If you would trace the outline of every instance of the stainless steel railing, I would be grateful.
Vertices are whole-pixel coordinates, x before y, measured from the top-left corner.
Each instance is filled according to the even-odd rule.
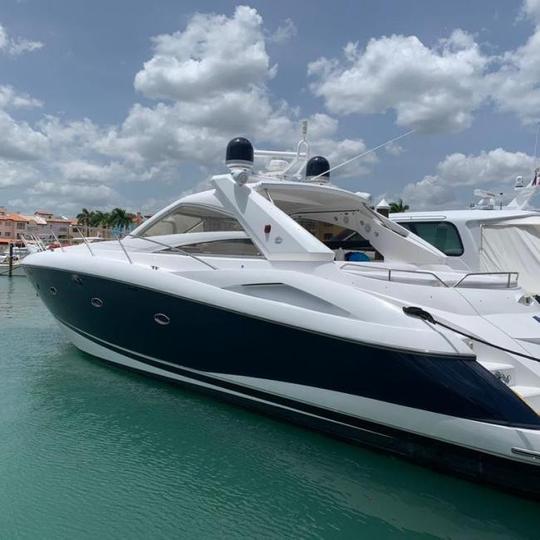
[[[395,269],[382,267],[378,267],[372,264],[352,263],[345,263],[340,269],[350,268],[366,275],[365,269],[374,272],[378,271],[386,275],[386,280],[391,282],[393,276],[398,273],[406,273],[420,276],[425,275],[434,278],[438,286],[443,286],[449,288],[457,288],[465,286],[465,282],[474,276],[490,277],[491,276],[506,276],[505,284],[505,288],[515,287],[518,283],[519,273],[511,271],[493,272],[470,272],[461,277],[455,284],[448,284],[433,272],[423,270]],[[485,283],[479,285],[483,288],[493,287],[493,284]],[[515,279],[511,278],[515,275]]]

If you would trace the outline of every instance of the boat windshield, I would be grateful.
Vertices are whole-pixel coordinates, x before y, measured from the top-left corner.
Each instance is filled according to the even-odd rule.
[[[174,209],[157,221],[149,225],[149,227],[141,231],[140,236],[157,236],[192,233],[226,231],[243,231],[242,227],[236,219],[218,211],[207,207],[192,205],[183,205]]]

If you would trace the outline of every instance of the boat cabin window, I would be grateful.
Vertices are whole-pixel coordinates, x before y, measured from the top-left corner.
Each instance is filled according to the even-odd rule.
[[[202,232],[231,231],[243,231],[242,227],[236,219],[209,208],[185,205],[175,209],[141,232],[141,236],[156,236]]]
[[[239,238],[237,239],[228,239],[208,241],[178,246],[183,251],[194,254],[225,256],[236,257],[263,257],[263,255],[249,238]],[[165,252],[174,250],[163,250]]]
[[[463,245],[457,229],[454,224],[445,221],[419,222],[407,222],[403,221],[398,223],[435,247],[448,256],[461,256],[464,251]]]

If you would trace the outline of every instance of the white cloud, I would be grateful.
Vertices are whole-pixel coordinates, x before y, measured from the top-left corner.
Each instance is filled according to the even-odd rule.
[[[41,133],[33,129],[28,123],[17,121],[6,112],[0,110],[0,159],[3,158],[10,160],[21,160],[21,161],[38,159],[46,154],[48,147],[48,142],[45,136]]]
[[[251,138],[256,146],[267,145],[280,148],[295,147],[299,137],[299,111],[290,107],[286,102],[273,100],[268,84],[275,74],[278,67],[272,66],[266,47],[265,32],[262,19],[256,10],[240,5],[231,16],[197,14],[189,20],[184,30],[154,38],[154,54],[135,78],[135,88],[148,97],[169,100],[152,106],[134,105],[122,125],[109,131],[100,144],[100,151],[116,157],[122,156],[134,163],[168,163],[169,167],[187,161],[199,163],[206,166],[223,162],[223,151],[230,138],[241,135]],[[326,115],[315,115],[311,118],[310,137],[316,144],[323,145],[338,158],[343,155],[348,156],[353,149],[364,148],[361,140],[337,141],[337,121]],[[293,33],[292,23],[286,22],[280,34]],[[363,170],[358,163],[355,171],[365,170],[366,159]]]
[[[136,182],[153,182],[156,186],[175,183],[180,194],[210,174],[222,170],[226,145],[229,139],[238,135],[249,136],[257,148],[294,149],[299,138],[300,111],[273,97],[269,85],[277,70],[272,64],[266,48],[268,40],[279,41],[294,32],[292,23],[287,22],[270,38],[256,9],[239,6],[232,15],[198,14],[189,19],[183,30],[154,38],[153,55],[135,77],[134,87],[148,98],[157,100],[152,104],[135,103],[120,125],[100,126],[88,119],[66,120],[48,114],[33,124],[17,120],[6,110],[40,105],[38,101],[7,86],[0,86],[0,175],[5,168],[3,186],[14,186],[26,196],[26,209],[31,210],[33,206],[59,207],[65,212],[85,206],[135,205],[126,184]],[[326,114],[315,114],[310,117],[310,139],[313,151],[323,153],[335,165],[365,150],[365,143],[360,139],[340,139],[338,120]],[[340,170],[341,175],[365,174],[378,159],[372,154]],[[192,175],[183,174],[182,166],[191,165]]]
[[[29,182],[34,178],[36,172],[32,165],[28,163],[15,162],[8,160],[0,159],[0,189],[15,186]]]
[[[190,101],[197,101],[202,97],[219,96],[225,92],[243,91],[247,86],[261,84],[273,75],[265,45],[262,23],[262,19],[255,9],[239,5],[230,19],[224,15],[206,14],[197,14],[193,16],[184,30],[171,34],[160,35],[154,38],[154,56],[144,64],[144,68],[135,76],[135,88],[148,97],[155,98]]]
[[[525,5],[528,14],[536,23],[535,31],[523,46],[513,51],[508,51],[499,58],[500,68],[495,72],[488,76],[487,80],[495,102],[501,110],[516,114],[524,124],[540,122],[540,0],[529,0]]]
[[[396,142],[393,142],[385,146],[385,151],[389,154],[393,156],[397,156],[401,155],[404,151],[404,148]]]
[[[524,0],[522,8],[524,15],[528,17],[535,22],[540,23],[540,0]]]
[[[411,127],[426,131],[458,131],[468,127],[472,120],[472,113],[480,104],[485,97],[483,77],[489,62],[471,35],[461,30],[456,30],[445,40],[430,49],[415,36],[394,35],[370,40],[364,50],[356,43],[349,43],[344,49],[343,59],[330,59],[322,58],[309,64],[308,73],[314,80],[310,87],[316,95],[324,98],[326,106],[331,112],[339,114],[362,113],[383,113],[391,109],[395,110],[398,125]]]
[[[10,37],[4,27],[0,23],[0,52],[12,56],[17,56],[21,54],[39,49],[43,47],[43,43],[20,38],[14,38]]]
[[[32,97],[25,93],[19,93],[11,85],[0,85],[0,109],[19,108],[34,108],[42,106],[42,101]]]
[[[293,21],[288,17],[283,23],[279,25],[275,32],[270,35],[269,41],[276,44],[281,45],[289,41],[297,35],[298,30]]]
[[[402,191],[401,197],[414,209],[429,209],[459,207],[465,207],[472,194],[473,188],[480,187],[497,192],[504,192],[509,193],[512,189],[515,178],[520,175],[529,178],[532,174],[534,166],[534,158],[522,152],[510,152],[500,148],[488,152],[484,151],[477,155],[467,155],[460,153],[451,154],[438,164],[436,174],[427,176],[418,182],[407,184]]]

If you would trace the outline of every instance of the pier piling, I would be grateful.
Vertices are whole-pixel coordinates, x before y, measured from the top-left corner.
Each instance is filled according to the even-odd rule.
[[[13,257],[13,243],[10,243],[9,246],[8,268],[8,277],[12,277]]]

